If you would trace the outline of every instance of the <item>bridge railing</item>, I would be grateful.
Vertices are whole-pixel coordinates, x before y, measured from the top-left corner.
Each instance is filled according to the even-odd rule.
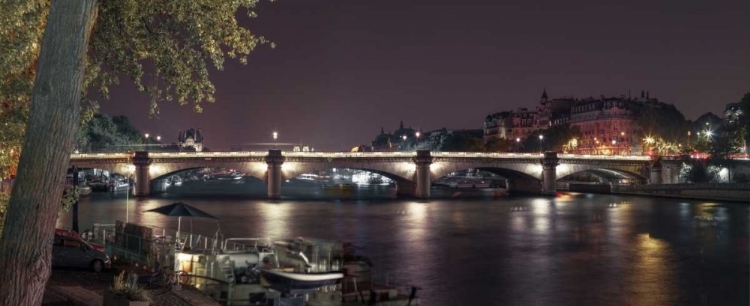
[[[259,156],[265,156],[269,153],[266,151],[234,151],[230,152],[149,152],[149,157],[236,157]]]
[[[126,158],[131,157],[132,159],[133,154],[131,153],[82,153],[78,154],[71,154],[71,159],[103,159],[122,158]]]
[[[338,158],[361,157],[405,157],[416,156],[417,153],[412,151],[413,152],[282,152],[282,156],[299,157],[323,157]]]
[[[409,157],[416,156],[417,153],[413,151],[409,152],[297,152],[283,151],[282,156],[297,157],[348,158],[401,157]],[[252,156],[259,157],[268,155],[268,151],[236,151],[234,152],[150,152],[148,157],[165,158],[178,158],[203,157],[207,158],[216,157],[248,157]],[[468,157],[491,158],[524,159],[536,159],[543,158],[543,154],[539,153],[504,153],[472,152],[436,152],[431,152],[432,157],[446,157],[457,158]],[[558,158],[569,159],[594,160],[618,160],[647,161],[651,160],[651,156],[625,155],[593,155],[571,154],[558,154]],[[75,154],[71,155],[71,159],[100,159],[123,158],[132,157],[133,153],[87,153],[83,154]]]

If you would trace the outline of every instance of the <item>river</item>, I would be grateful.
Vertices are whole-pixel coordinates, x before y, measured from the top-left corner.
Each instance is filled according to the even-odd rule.
[[[562,194],[555,198],[535,197],[464,198],[454,191],[433,191],[444,198],[425,201],[395,199],[392,188],[380,187],[351,191],[340,200],[332,199],[330,192],[320,188],[285,186],[281,194],[310,194],[315,200],[284,199],[276,202],[253,198],[264,190],[258,184],[229,182],[213,183],[186,182],[183,186],[173,187],[167,193],[149,198],[130,199],[130,221],[156,227],[177,229],[177,219],[141,211],[182,200],[218,217],[222,231],[229,237],[285,237],[306,236],[348,241],[363,247],[361,253],[372,258],[381,277],[387,276],[391,283],[419,286],[422,305],[747,305],[750,301],[750,204],[724,203],[614,195]],[[82,199],[80,205],[81,228],[89,228],[94,222],[113,223],[115,219],[125,219],[126,202],[123,194],[96,193],[91,197]],[[191,226],[196,233],[214,234],[217,222],[204,219],[194,219]],[[70,226],[70,213],[59,219],[59,226]],[[183,220],[183,230],[190,228],[190,221]]]

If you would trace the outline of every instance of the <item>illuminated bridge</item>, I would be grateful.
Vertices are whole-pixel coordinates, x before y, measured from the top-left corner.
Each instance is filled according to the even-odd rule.
[[[266,181],[268,198],[279,198],[281,194],[281,182],[308,173],[335,168],[347,168],[364,170],[383,175],[395,181],[397,185],[398,194],[423,198],[429,197],[431,182],[454,172],[470,169],[479,169],[497,174],[507,179],[509,191],[548,194],[556,192],[556,179],[584,171],[613,174],[640,182],[660,183],[664,180],[675,181],[680,169],[661,165],[664,161],[654,164],[649,156],[619,156],[560,154],[549,152],[544,154],[516,153],[432,152],[428,151],[406,152],[365,152],[359,153],[337,152],[288,152],[277,150],[259,152],[153,152],[72,154],[70,164],[79,168],[96,168],[122,174],[135,174],[137,196],[148,196],[152,189],[152,182],[159,182],[181,171],[205,167],[230,168]]]

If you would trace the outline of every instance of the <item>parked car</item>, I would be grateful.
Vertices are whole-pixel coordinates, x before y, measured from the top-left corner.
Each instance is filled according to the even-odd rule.
[[[71,236],[55,234],[53,243],[52,260],[52,267],[59,267],[84,268],[89,268],[95,272],[101,272],[102,270],[111,268],[111,259],[103,252],[96,249],[82,239]]]
[[[70,236],[76,238],[83,239],[77,232],[71,229],[61,229],[59,228],[55,230],[55,234],[66,236]],[[96,249],[103,252],[105,251],[105,247],[102,245],[94,243],[88,242],[86,242],[90,245],[95,249]]]

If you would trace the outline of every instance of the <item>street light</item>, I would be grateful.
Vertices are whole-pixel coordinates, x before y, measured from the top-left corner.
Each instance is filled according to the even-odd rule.
[[[611,142],[613,147],[612,150],[612,154],[615,155],[615,150],[616,140],[613,139]]]
[[[274,143],[274,149],[278,148],[277,147],[277,144],[278,132],[274,131],[272,135],[273,135]]]
[[[406,134],[405,136],[404,134],[402,137],[403,140],[406,140],[407,138]]]
[[[156,137],[158,142],[159,141],[161,140],[161,136],[158,136]]]
[[[415,134],[416,137],[419,138],[421,134],[418,130]]]
[[[147,138],[149,138],[149,134],[147,133],[145,134],[145,138],[149,139]]]
[[[540,144],[540,152],[544,153],[542,152],[544,152],[543,145],[543,140],[544,136],[540,134],[539,136]]]

